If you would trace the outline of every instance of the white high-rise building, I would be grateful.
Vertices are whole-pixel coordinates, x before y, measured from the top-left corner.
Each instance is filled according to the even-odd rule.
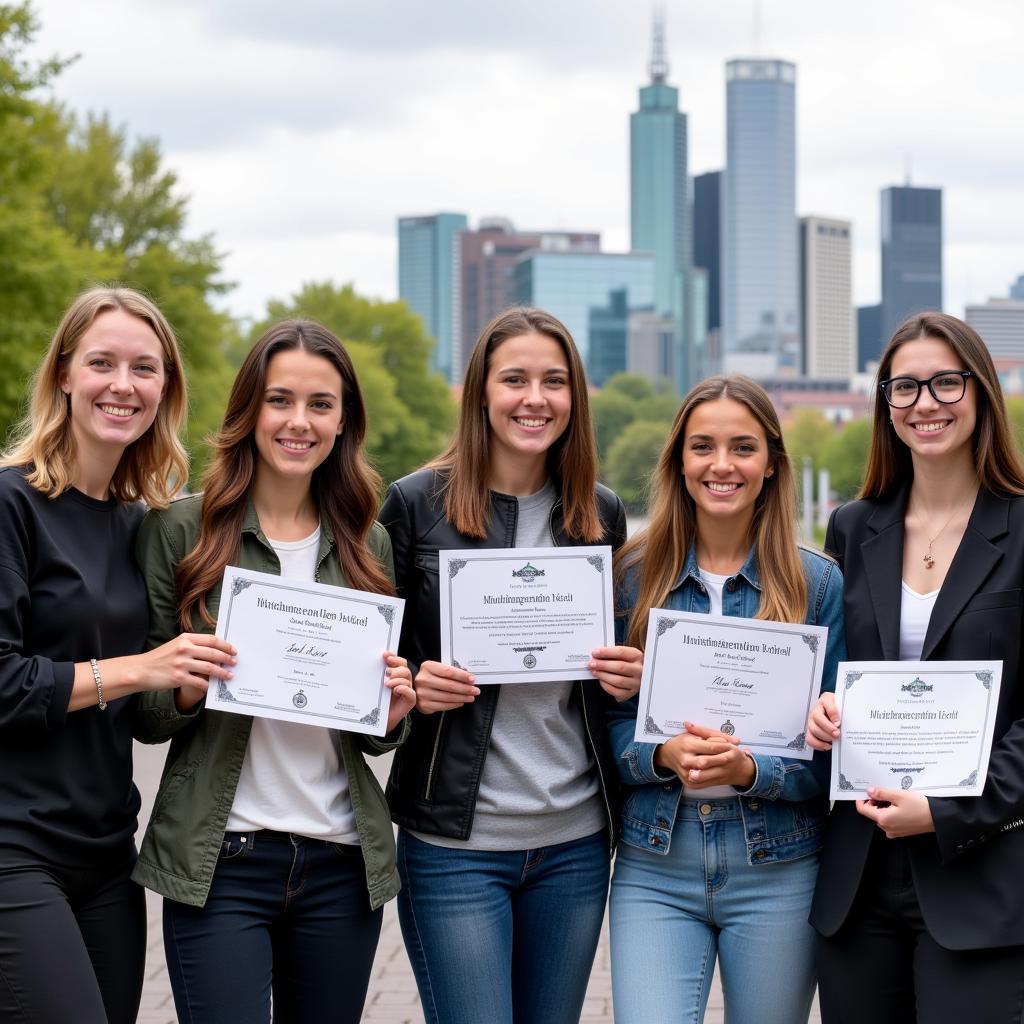
[[[800,277],[803,367],[804,375],[818,379],[850,379],[855,372],[857,346],[854,308],[852,300],[851,243],[851,222],[818,216],[807,216],[800,219]]]
[[[1000,361],[1024,361],[1024,300],[1011,298],[993,298],[985,303],[967,304],[965,311],[965,319],[978,333],[986,344],[993,358]]]

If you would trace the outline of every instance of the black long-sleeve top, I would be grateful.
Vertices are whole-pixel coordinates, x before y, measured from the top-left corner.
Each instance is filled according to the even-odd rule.
[[[140,798],[132,780],[132,741],[133,697],[110,701],[106,712],[95,706],[69,713],[75,662],[134,654],[144,650],[148,619],[145,585],[130,556],[143,511],[139,505],[97,500],[71,489],[52,501],[29,485],[19,468],[0,468],[0,863],[27,854],[60,865],[94,863],[129,850],[136,827]]]

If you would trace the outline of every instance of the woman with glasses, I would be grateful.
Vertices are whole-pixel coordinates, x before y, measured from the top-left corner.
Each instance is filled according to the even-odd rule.
[[[830,522],[825,545],[843,565],[847,645],[850,660],[1002,660],[1003,672],[987,781],[980,798],[936,798],[898,789],[870,788],[868,800],[836,802],[830,818],[810,921],[818,932],[818,966],[823,1024],[1021,1021],[1024,1002],[1024,699],[1021,646],[1024,564],[1024,471],[1011,431],[997,374],[983,341],[967,324],[947,314],[927,313],[909,319],[897,330],[881,358],[872,443],[860,499],[836,510]],[[833,695],[823,694],[809,717],[809,743],[825,751],[841,736],[841,723]]]

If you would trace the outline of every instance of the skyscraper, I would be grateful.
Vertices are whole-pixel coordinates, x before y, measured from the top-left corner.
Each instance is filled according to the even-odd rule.
[[[736,59],[726,63],[727,160],[722,208],[722,291],[721,312],[725,369],[764,378],[801,372],[796,198],[795,64],[775,59]]]
[[[707,327],[710,332],[721,327],[720,279],[721,275],[721,221],[720,212],[722,171],[713,171],[693,177],[694,190],[693,213],[694,237],[693,266],[705,268],[707,275]]]
[[[436,342],[432,357],[432,368],[438,371],[451,383],[461,378],[460,295],[458,233],[467,227],[467,216],[456,213],[438,213],[433,215],[398,218],[399,254],[399,296],[422,318],[425,328]]]
[[[497,313],[516,303],[515,263],[522,254],[533,249],[548,251],[600,251],[600,234],[592,232],[540,231],[517,231],[509,220],[502,218],[482,219],[477,230],[463,230],[459,237],[461,285],[461,318],[462,364],[466,362],[481,330]]]
[[[683,392],[691,383],[689,295],[689,271],[692,253],[692,226],[688,198],[688,169],[687,115],[678,109],[678,89],[667,83],[669,68],[665,54],[663,17],[655,15],[652,52],[649,65],[650,83],[639,90],[639,109],[630,115],[630,190],[631,246],[632,251],[653,253],[655,263],[655,313],[672,318],[676,324],[676,387]]]
[[[807,376],[820,379],[849,379],[855,371],[857,354],[852,298],[851,243],[851,223],[846,221],[814,216],[800,218],[800,265],[803,371]]]
[[[881,193],[881,233],[882,301],[881,336],[884,344],[907,316],[926,310],[942,310],[942,193],[940,188],[919,188],[907,185],[883,189]]]

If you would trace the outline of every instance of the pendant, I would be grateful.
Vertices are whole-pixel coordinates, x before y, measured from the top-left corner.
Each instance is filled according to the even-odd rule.
[[[932,569],[935,563],[934,557],[933,557],[930,549],[923,557],[923,561],[926,569]]]

